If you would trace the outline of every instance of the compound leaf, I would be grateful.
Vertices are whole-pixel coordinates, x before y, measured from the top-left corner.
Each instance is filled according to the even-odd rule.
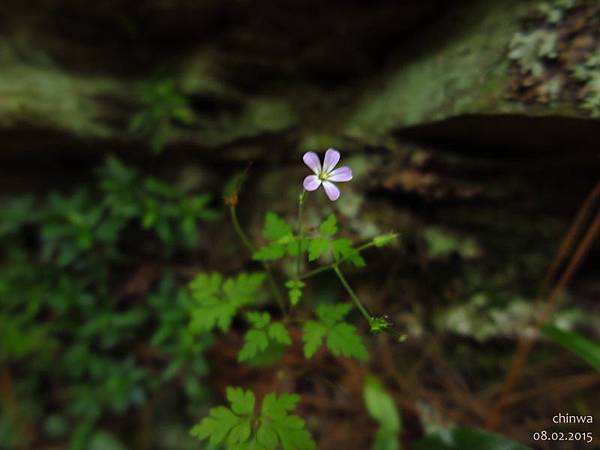
[[[334,214],[330,214],[320,226],[319,230],[321,234],[325,236],[330,237],[334,236],[338,231],[336,218]]]

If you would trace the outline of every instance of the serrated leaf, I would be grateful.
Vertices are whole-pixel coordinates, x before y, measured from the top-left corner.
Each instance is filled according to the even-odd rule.
[[[330,237],[334,236],[338,232],[337,224],[337,220],[334,214],[330,214],[320,226],[319,230],[321,234],[325,236]]]
[[[229,401],[231,405],[231,410],[235,413],[239,415],[251,415],[254,411],[255,401],[255,397],[253,392],[248,390],[244,390],[238,387],[228,387],[226,390],[226,396]]]
[[[316,310],[316,314],[323,323],[328,326],[331,326],[340,321],[349,314],[352,308],[351,304],[343,303],[332,305],[319,305]]]
[[[291,411],[295,409],[300,398],[297,394],[284,394],[280,395],[272,394],[267,394],[264,399],[261,412],[262,416],[275,420],[284,418]]]
[[[327,337],[327,346],[334,356],[342,356],[354,358],[363,361],[368,359],[368,352],[361,338],[357,333],[357,330],[355,326],[345,322],[341,322],[333,326],[330,330]]]
[[[228,387],[227,396],[231,404],[231,409],[221,406],[210,410],[209,415],[191,430],[191,434],[201,440],[208,439],[211,446],[222,446],[226,440],[228,450],[316,450],[316,445],[305,425],[304,419],[291,414],[298,404],[299,396],[295,394],[287,394],[277,395],[272,393],[265,395],[259,418],[254,413],[254,394],[250,391]]]
[[[212,408],[209,412],[209,416],[205,418],[197,425],[192,428],[191,434],[201,440],[208,439],[211,446],[215,447],[221,445],[226,441],[228,448],[235,448],[239,445],[247,443],[250,439],[252,434],[252,429],[251,420],[253,416],[255,399],[253,392],[244,390],[240,388],[227,387],[226,394],[230,404],[230,408],[223,406]]]
[[[311,262],[316,260],[329,250],[331,245],[329,240],[320,238],[315,238],[310,241],[308,252],[308,260]]]
[[[269,346],[286,346],[291,345],[292,341],[290,336],[284,325],[280,322],[270,323],[271,319],[269,313],[250,312],[246,316],[253,328],[247,331],[244,337],[244,343],[238,355],[238,361],[242,362],[249,361],[269,349]]]
[[[244,344],[238,355],[238,361],[242,362],[247,361],[255,356],[258,352],[263,351],[268,347],[269,341],[267,334],[264,330],[252,329],[245,334],[244,339]]]
[[[265,273],[242,273],[235,278],[230,278],[225,281],[223,285],[223,290],[226,297],[230,300],[241,305],[248,304],[253,300],[256,293],[262,285],[265,279]]]
[[[285,394],[278,396],[274,394],[269,394],[264,399],[262,411],[262,416],[271,420],[275,431],[284,450],[309,450],[316,449],[316,445],[305,426],[304,420],[294,415],[288,414],[295,409],[300,397],[295,394]]]
[[[320,320],[318,321],[309,321],[305,323],[303,337],[305,357],[310,358],[321,345],[324,337],[326,339],[326,343],[329,350],[336,356],[342,356],[355,358],[359,360],[366,360],[368,357],[368,352],[354,325],[343,322],[343,318],[348,314],[352,307],[348,304],[338,304],[334,305],[318,305],[316,313]]]
[[[201,299],[210,297],[217,294],[220,290],[222,282],[222,274],[215,272],[211,273],[200,273],[191,281],[189,285],[193,295],[197,298]]]
[[[286,328],[281,322],[277,322],[270,325],[268,332],[269,337],[274,341],[280,344],[285,345],[291,345],[292,341],[290,336]]]
[[[208,439],[211,445],[216,446],[223,442],[232,428],[239,424],[242,420],[229,409],[223,406],[212,408],[209,412],[209,416],[202,420],[199,424],[192,428],[191,434],[201,440]]]
[[[258,291],[264,282],[265,276],[262,272],[252,274],[242,273],[237,277],[224,280],[220,274],[216,273],[208,274],[202,273],[197,275],[190,284],[191,295],[192,299],[190,329],[194,333],[199,333],[209,331],[216,327],[228,332],[232,320],[239,308],[255,301]]]
[[[292,234],[292,230],[285,220],[273,212],[270,212],[266,214],[263,230],[263,235],[265,239],[272,242],[276,242],[283,238],[288,236]]]
[[[262,329],[266,327],[270,323],[271,319],[269,312],[250,312],[245,315],[247,319],[254,328]]]
[[[297,237],[293,237],[287,244],[287,251],[288,255],[292,256],[296,256],[300,253],[308,251],[310,239],[304,236],[301,240]]]
[[[364,260],[358,251],[353,247],[351,242],[347,239],[338,239],[331,242],[332,247],[335,259],[339,261],[343,260],[347,261],[351,263],[357,267],[364,267],[366,264]]]
[[[303,328],[303,332],[304,354],[307,359],[313,356],[318,348],[320,347],[323,339],[327,332],[327,328],[321,323],[316,321],[307,321]]]
[[[241,444],[247,441],[250,437],[252,431],[251,426],[250,420],[245,420],[240,422],[232,428],[228,436],[227,441],[229,445]]]
[[[297,280],[290,280],[285,285],[288,290],[290,301],[292,305],[297,305],[302,296],[303,290],[305,283],[301,281]]]
[[[262,422],[257,432],[257,442],[261,445],[267,450],[275,450],[279,441],[277,435],[270,422]]]
[[[253,255],[253,259],[257,261],[272,261],[280,259],[285,256],[286,247],[283,245],[274,243],[262,247],[256,251]]]
[[[296,450],[300,449],[305,450],[316,450],[316,444],[308,431],[304,427],[304,421],[296,416],[290,416],[283,420],[279,421],[274,424],[280,439],[283,449],[284,450]]]

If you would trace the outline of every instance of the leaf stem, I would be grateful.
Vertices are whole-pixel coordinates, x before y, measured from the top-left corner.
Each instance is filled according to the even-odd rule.
[[[299,196],[298,218],[297,221],[298,243],[298,251],[296,263],[296,277],[298,280],[300,273],[300,269],[302,253],[302,248],[303,230],[302,225],[303,211],[304,199],[306,191],[304,188],[302,192]]]
[[[362,303],[356,294],[350,286],[347,281],[343,274],[339,268],[337,262],[331,266],[342,284],[350,296],[353,301],[355,305],[368,322],[371,325],[372,318],[371,316]]]
[[[265,271],[272,292],[283,315],[287,318],[287,313],[283,296],[276,283],[271,269],[266,262],[261,262],[262,265]],[[255,249],[248,237],[241,227],[237,215],[235,205],[231,204],[229,208],[232,222],[235,231],[238,236],[251,255],[255,252]]]
[[[328,270],[333,270],[335,266],[341,263],[346,261],[349,257],[345,257],[340,259],[336,262],[328,265],[322,266],[298,276],[298,280],[302,280],[313,276]],[[359,252],[363,251],[369,248],[374,246],[374,242],[370,241],[355,249]]]

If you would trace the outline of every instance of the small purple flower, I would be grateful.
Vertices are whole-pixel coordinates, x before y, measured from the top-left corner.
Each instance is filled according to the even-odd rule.
[[[303,159],[304,163],[314,172],[314,175],[310,175],[305,178],[303,184],[304,188],[308,191],[315,191],[322,184],[328,198],[332,201],[336,201],[340,196],[340,191],[334,182],[346,182],[352,180],[352,170],[346,166],[335,169],[340,159],[340,152],[331,148],[326,151],[322,166],[317,154],[313,152],[308,152],[304,154]]]

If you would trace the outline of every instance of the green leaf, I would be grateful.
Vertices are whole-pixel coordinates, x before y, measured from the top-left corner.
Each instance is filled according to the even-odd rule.
[[[308,252],[308,260],[311,262],[316,260],[319,258],[330,249],[330,241],[326,239],[319,238],[315,238],[310,241]]]
[[[322,322],[328,326],[332,326],[336,323],[342,321],[344,317],[346,317],[353,307],[349,304],[345,303],[341,303],[333,305],[319,305],[316,310],[316,314]]]
[[[319,230],[321,234],[325,236],[330,237],[334,236],[338,231],[336,218],[334,214],[330,214],[320,226]]]
[[[256,417],[254,410],[254,395],[251,391],[247,391],[237,388],[227,388],[227,396],[231,404],[231,409],[223,406],[211,409],[208,417],[203,420],[191,430],[191,434],[201,440],[209,440],[209,445],[232,450],[316,450],[316,445],[305,425],[304,419],[292,414],[299,402],[299,396],[292,394],[277,395],[272,393],[266,395],[263,401],[260,416]]]
[[[304,427],[304,421],[296,416],[289,416],[274,423],[274,426],[279,436],[283,449],[284,450],[296,450],[300,449],[305,450],[312,450],[316,449],[316,444],[308,431]]]
[[[264,330],[252,329],[245,334],[244,339],[244,344],[238,355],[238,361],[243,362],[249,360],[254,357],[258,353],[267,349],[269,342],[269,340],[267,333]]]
[[[272,424],[268,422],[263,422],[258,429],[257,434],[257,440],[258,444],[263,445],[265,449],[270,450],[275,450],[279,440],[277,435],[274,429]]]
[[[200,273],[189,284],[192,299],[190,329],[194,333],[200,333],[209,331],[216,327],[228,332],[232,320],[240,307],[256,302],[257,294],[265,279],[265,275],[261,273],[248,274],[244,272],[235,278],[224,279],[219,273]]]
[[[576,354],[591,365],[597,370],[600,370],[600,345],[573,331],[562,330],[552,325],[546,325],[542,331],[545,336],[572,352]]]
[[[252,391],[246,391],[240,388],[228,387],[226,390],[226,396],[229,401],[231,405],[233,412],[239,415],[249,415],[254,412],[255,402],[255,397]]]
[[[245,391],[240,388],[236,388],[228,387],[226,392],[227,398],[230,403],[230,408],[222,406],[212,408],[209,412],[209,416],[205,418],[197,425],[192,428],[191,434],[201,440],[209,440],[210,445],[215,446],[222,444],[226,440],[229,447],[239,444],[243,444],[249,441],[252,433],[251,420],[254,413],[255,399],[254,394],[250,391]]]
[[[322,323],[315,321],[307,321],[304,325],[303,330],[304,354],[306,358],[310,358],[314,355],[316,351],[321,345],[323,338],[327,333],[327,329]]]
[[[339,261],[342,260],[346,260],[353,264],[354,266],[359,267],[364,267],[366,264],[364,260],[358,251],[353,247],[351,242],[347,239],[338,239],[331,242],[335,259]]]
[[[427,435],[413,446],[414,450],[530,450],[529,448],[497,434],[474,428],[458,427]]]
[[[383,247],[391,244],[397,239],[398,235],[395,233],[391,233],[389,234],[384,234],[374,237],[372,241],[374,246],[379,247]]]
[[[262,247],[256,251],[253,255],[253,259],[257,261],[272,261],[280,259],[285,256],[286,248],[284,245],[274,243]]]
[[[256,312],[250,312],[245,315],[247,319],[251,324],[255,328],[261,329],[266,327],[270,323],[271,319],[270,314],[266,312],[262,313]]]
[[[363,361],[368,360],[368,352],[362,340],[358,334],[355,326],[348,323],[342,322],[335,325],[329,330],[327,338],[327,346],[334,356],[343,356],[357,359]]]
[[[288,290],[290,301],[292,305],[297,305],[302,296],[303,290],[305,283],[301,281],[297,280],[289,280],[285,285]]]
[[[291,338],[285,326],[280,322],[270,323],[271,319],[268,313],[249,312],[246,316],[253,328],[247,331],[244,337],[244,344],[238,355],[238,361],[243,362],[251,360],[261,353],[268,349],[270,344],[275,344],[286,346],[293,344]]]
[[[263,417],[271,418],[272,420],[284,418],[289,412],[294,410],[301,397],[296,394],[283,394],[279,396],[275,394],[267,394],[264,399],[261,412]]]
[[[269,394],[264,398],[261,419],[271,421],[273,429],[277,434],[284,450],[293,450],[304,449],[309,450],[316,449],[316,445],[305,426],[304,421],[299,417],[288,414],[295,409],[300,397],[294,394],[285,394],[278,396],[274,394]]]
[[[305,252],[308,250],[310,239],[306,237],[300,239],[296,236],[294,237],[290,237],[289,241],[287,244],[287,251],[288,255],[292,256],[296,256],[300,253]]]
[[[373,450],[400,450],[400,444],[401,420],[400,415],[392,398],[384,389],[379,380],[371,374],[366,381],[364,389],[364,398],[366,406],[370,416],[379,423],[379,429],[376,435]]]
[[[319,305],[317,308],[317,314],[319,321],[310,320],[305,323],[303,330],[304,353],[306,358],[312,357],[316,351],[322,344],[324,337],[328,348],[334,356],[342,356],[365,360],[368,358],[368,352],[354,325],[343,322],[343,318],[348,314],[352,307],[348,304],[338,304],[336,305]]]
[[[292,235],[292,229],[283,219],[273,212],[270,212],[266,214],[263,230],[263,235],[265,239],[272,242],[276,242],[283,238],[287,237]]]
[[[277,322],[270,325],[268,332],[268,336],[274,341],[280,344],[285,345],[291,345],[292,341],[290,336],[286,328],[281,322]]]

